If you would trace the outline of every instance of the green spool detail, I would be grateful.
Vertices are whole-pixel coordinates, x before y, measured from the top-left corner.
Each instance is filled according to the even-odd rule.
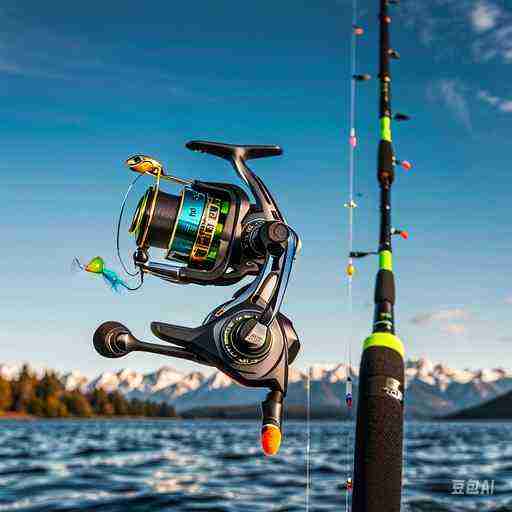
[[[217,243],[211,247],[209,252],[207,256],[207,260],[209,264],[213,265],[215,262],[217,258],[219,249],[219,244]]]
[[[228,214],[230,205],[229,201],[223,201],[220,210],[221,214],[226,215]]]
[[[379,267],[380,269],[392,271],[393,269],[393,262],[392,255],[391,251],[385,250],[379,252]]]
[[[381,140],[383,140],[391,142],[392,141],[391,126],[391,120],[389,117],[385,116],[380,119]]]
[[[403,359],[405,353],[403,343],[395,335],[388,333],[374,333],[364,340],[363,351],[371,347],[378,346],[386,347],[391,349],[399,353]]]

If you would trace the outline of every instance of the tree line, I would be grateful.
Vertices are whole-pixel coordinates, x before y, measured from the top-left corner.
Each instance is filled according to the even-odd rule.
[[[46,371],[42,377],[37,376],[28,365],[24,365],[16,378],[8,380],[0,376],[0,415],[7,413],[29,414],[35,416],[49,418],[111,416],[173,417],[177,417],[173,407],[167,404],[126,398],[119,392],[107,392],[102,389],[96,389],[89,392],[83,392],[77,389],[73,390],[67,390],[59,375],[52,371]]]

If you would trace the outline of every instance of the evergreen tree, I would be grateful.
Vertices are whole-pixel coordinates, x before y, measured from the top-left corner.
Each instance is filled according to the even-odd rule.
[[[38,398],[34,395],[30,400],[27,405],[26,412],[35,416],[44,417],[46,412],[46,407],[44,402],[42,399]]]
[[[94,412],[92,406],[84,395],[78,391],[73,391],[67,393],[64,398],[64,402],[68,410],[70,415],[80,417],[89,417],[93,416]]]
[[[177,417],[174,408],[166,404],[140,400],[136,399],[128,400],[119,392],[108,393],[102,389],[97,389],[87,395],[79,390],[68,391],[57,373],[48,370],[41,378],[37,378],[28,365],[24,365],[16,379],[9,381],[0,376],[0,412],[14,411],[21,413],[28,413],[39,417],[58,418],[70,416],[80,417],[103,416],[118,416]]]
[[[14,411],[19,412],[27,412],[28,405],[35,397],[35,388],[37,384],[37,379],[32,372],[26,363],[22,368],[18,377],[13,383],[13,391]]]
[[[91,398],[91,404],[93,408],[95,414],[100,415],[108,416],[113,415],[114,409],[110,401],[107,393],[102,389],[97,389],[92,392]]]
[[[131,399],[129,407],[130,415],[137,416],[144,416],[144,403],[141,401],[137,399]]]
[[[123,416],[129,414],[129,405],[127,401],[123,395],[116,391],[110,394],[109,397],[114,410],[114,414]]]
[[[0,412],[9,411],[13,404],[13,400],[12,389],[11,383],[4,378],[0,377]]]
[[[35,393],[37,397],[43,400],[47,400],[51,397],[60,397],[64,390],[64,387],[62,383],[55,372],[47,371],[42,378],[37,384]]]

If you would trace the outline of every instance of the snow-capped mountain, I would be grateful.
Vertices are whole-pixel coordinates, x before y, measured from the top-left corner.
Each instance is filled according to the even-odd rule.
[[[441,364],[435,364],[425,358],[408,361],[406,368],[406,412],[408,416],[421,417],[440,416],[473,406],[502,394],[512,389],[512,373],[499,369],[471,371],[467,370],[458,371]]]
[[[170,403],[180,412],[213,407],[218,409],[259,404],[264,398],[267,390],[243,388],[232,382],[230,378],[217,371],[207,376],[199,371],[184,373],[166,365],[153,373],[145,374],[127,369],[116,372],[105,372],[90,381],[79,372],[73,371],[61,377],[66,389],[79,389],[85,391],[101,388],[108,392],[117,391],[128,397]],[[512,373],[503,369],[459,370],[423,358],[407,361],[405,370],[406,378],[406,396],[405,407],[406,415],[411,418],[424,418],[451,414],[494,398],[512,390]],[[286,403],[297,410],[305,408],[307,381],[311,378],[311,401],[314,410],[341,415],[345,414],[344,401],[347,375],[351,376],[354,387],[354,399],[357,400],[357,369],[343,364],[316,364],[304,371],[290,367],[288,393]],[[9,380],[16,379],[20,366],[0,364],[0,376]]]
[[[19,365],[0,364],[0,377],[5,379],[7,380],[11,380],[15,379],[18,375],[21,368]]]
[[[258,403],[263,400],[267,391],[264,389],[250,389],[244,388],[233,383],[232,379],[217,371],[204,380],[198,388],[180,396],[172,403],[178,412],[199,408],[225,406],[242,406],[250,404]]]
[[[141,374],[128,369],[126,369],[116,372],[105,372],[101,374],[87,385],[89,390],[98,389],[102,389],[108,392],[117,391],[123,393],[127,393],[141,386],[144,376]]]
[[[78,371],[75,370],[71,372],[63,375],[61,379],[67,391],[71,391],[75,390],[86,391],[88,386],[89,380],[87,377]]]
[[[143,387],[145,392],[155,393],[178,383],[185,378],[184,374],[169,366],[163,366],[155,372],[144,376],[142,382]]]
[[[186,376],[171,367],[165,366],[154,372],[146,375],[129,369],[124,369],[115,373],[111,372],[105,372],[101,374],[95,379],[90,382],[88,386],[89,390],[100,388],[108,392],[114,391],[118,391],[124,394],[137,394],[139,398],[147,397],[181,381]]]
[[[175,403],[178,398],[191,392],[197,389],[202,385],[206,378],[201,372],[193,372],[184,376],[178,381],[168,386],[159,389],[151,394],[152,399],[169,403]]]

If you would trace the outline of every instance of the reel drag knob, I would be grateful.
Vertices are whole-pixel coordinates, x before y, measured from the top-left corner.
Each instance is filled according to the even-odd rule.
[[[224,329],[222,337],[222,347],[227,356],[238,365],[253,365],[259,363],[268,356],[272,346],[272,335],[269,329],[257,321],[257,313],[249,311],[236,314],[229,322]]]
[[[242,323],[237,332],[238,340],[238,344],[244,346],[247,353],[258,353],[266,343],[268,331],[266,327],[259,324],[255,318],[252,318]]]

